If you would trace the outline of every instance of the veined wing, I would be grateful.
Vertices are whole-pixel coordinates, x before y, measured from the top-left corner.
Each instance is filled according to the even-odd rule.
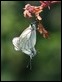
[[[23,50],[21,51],[28,55],[30,56],[32,53],[32,51],[35,52],[35,48],[34,47],[36,43],[36,27],[34,23],[31,27],[31,25],[26,29],[24,30],[20,36],[21,37],[17,37],[12,40],[14,47],[15,45],[15,50]]]
[[[37,27],[29,27],[31,28],[27,28],[27,30],[26,30],[21,34],[19,39],[20,41],[20,49],[25,53],[29,55],[32,53],[31,49],[34,48],[34,47],[36,43],[36,31],[37,30],[33,29]],[[25,32],[28,31],[30,32]],[[23,35],[24,35],[24,36],[23,37]]]
[[[20,38],[23,38],[28,34],[27,38],[31,37],[30,36],[31,31],[32,29],[30,24],[29,27],[28,27],[24,30],[20,36]]]
[[[13,38],[12,42],[15,48],[16,51],[17,49],[17,51],[21,49],[19,48],[22,46],[23,42],[23,40],[28,33],[27,40],[30,36],[31,30],[30,31],[31,26],[30,26],[24,30],[20,36],[21,37],[17,37]],[[21,46],[20,45],[20,41],[21,42]]]

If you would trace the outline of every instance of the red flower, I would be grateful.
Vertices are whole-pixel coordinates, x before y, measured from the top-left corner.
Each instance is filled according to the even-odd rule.
[[[39,22],[37,30],[38,30],[40,34],[42,34],[44,38],[48,38],[49,34],[47,30],[43,27],[43,25]]]
[[[40,33],[41,34],[42,34],[44,38],[48,38],[48,34],[49,35],[47,31],[46,29],[45,31],[45,29],[41,23],[40,24],[40,20],[42,20],[42,16],[41,18],[39,14],[43,11],[44,8],[48,7],[50,10],[50,5],[61,1],[38,1],[42,4],[39,6],[32,6],[29,4],[25,5],[24,12],[24,17],[29,17],[30,19],[33,15],[33,13],[38,21],[38,24],[37,29]]]
[[[43,11],[44,8],[48,7],[50,10],[50,5],[54,3],[61,2],[59,1],[38,1],[42,4],[39,6],[32,6],[29,4],[25,5],[24,11],[23,15],[24,13],[24,17],[28,17],[31,18],[34,13],[35,17],[39,20],[43,20],[42,19],[39,14]]]
[[[24,13],[24,17],[30,17],[28,18],[32,17],[32,14],[36,14],[34,15],[36,16],[38,20],[39,20],[43,19],[38,15],[43,11],[41,6],[36,7],[38,6],[31,6],[30,4],[26,4],[28,5],[25,5],[24,11],[25,9]]]

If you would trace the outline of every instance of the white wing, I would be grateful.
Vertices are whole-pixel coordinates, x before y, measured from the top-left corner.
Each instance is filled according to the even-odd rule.
[[[15,47],[15,50],[19,51],[20,50],[19,45],[19,37],[17,37],[13,39],[12,42]]]
[[[21,51],[28,55],[30,56],[32,54],[33,55],[32,51],[33,51],[35,55],[36,51],[34,47],[36,43],[36,27],[33,23],[33,26],[30,25],[27,29],[25,29],[21,35],[19,36],[21,37],[17,37],[13,39],[13,42],[12,40],[14,47],[15,45],[15,50],[23,50]]]

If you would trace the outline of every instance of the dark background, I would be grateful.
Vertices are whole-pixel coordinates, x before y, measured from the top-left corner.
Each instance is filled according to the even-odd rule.
[[[37,32],[37,41],[36,45],[37,55],[33,58],[32,63],[32,70],[31,70],[28,68],[26,68],[29,61],[29,56],[28,56],[20,51],[19,52],[15,51],[12,43],[12,39],[16,36],[18,36],[22,33],[24,29],[28,27],[29,25],[33,20],[34,19],[30,19],[24,18],[23,13],[23,9],[26,4],[29,3],[32,5],[40,5],[38,1],[29,1],[31,2],[25,1],[1,1],[1,81],[60,81],[61,79],[61,5],[60,3],[52,5],[51,7],[51,11],[50,9],[49,11],[47,7],[41,14],[42,18],[42,22],[44,26],[49,32],[49,37],[48,39],[44,39],[41,34]]]

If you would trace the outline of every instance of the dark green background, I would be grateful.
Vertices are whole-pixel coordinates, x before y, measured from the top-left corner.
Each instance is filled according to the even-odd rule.
[[[60,3],[52,5],[51,8],[51,10],[47,10],[49,9],[47,8],[41,13],[42,19],[43,17],[42,22],[44,26],[49,32],[49,37],[48,39],[44,39],[40,34],[41,33],[37,32],[37,41],[36,45],[37,55],[33,58],[32,63],[32,69],[31,71],[28,67],[27,69],[26,67],[29,61],[29,56],[28,56],[20,51],[19,52],[15,51],[12,43],[12,39],[16,36],[19,36],[25,28],[27,28],[29,25],[33,20],[34,19],[30,18],[32,19],[24,18],[23,13],[23,9],[25,5],[25,4],[29,3],[33,5],[40,5],[39,2],[35,1],[29,1],[31,2],[25,1],[1,1],[1,81],[60,81],[61,79],[61,5]]]

